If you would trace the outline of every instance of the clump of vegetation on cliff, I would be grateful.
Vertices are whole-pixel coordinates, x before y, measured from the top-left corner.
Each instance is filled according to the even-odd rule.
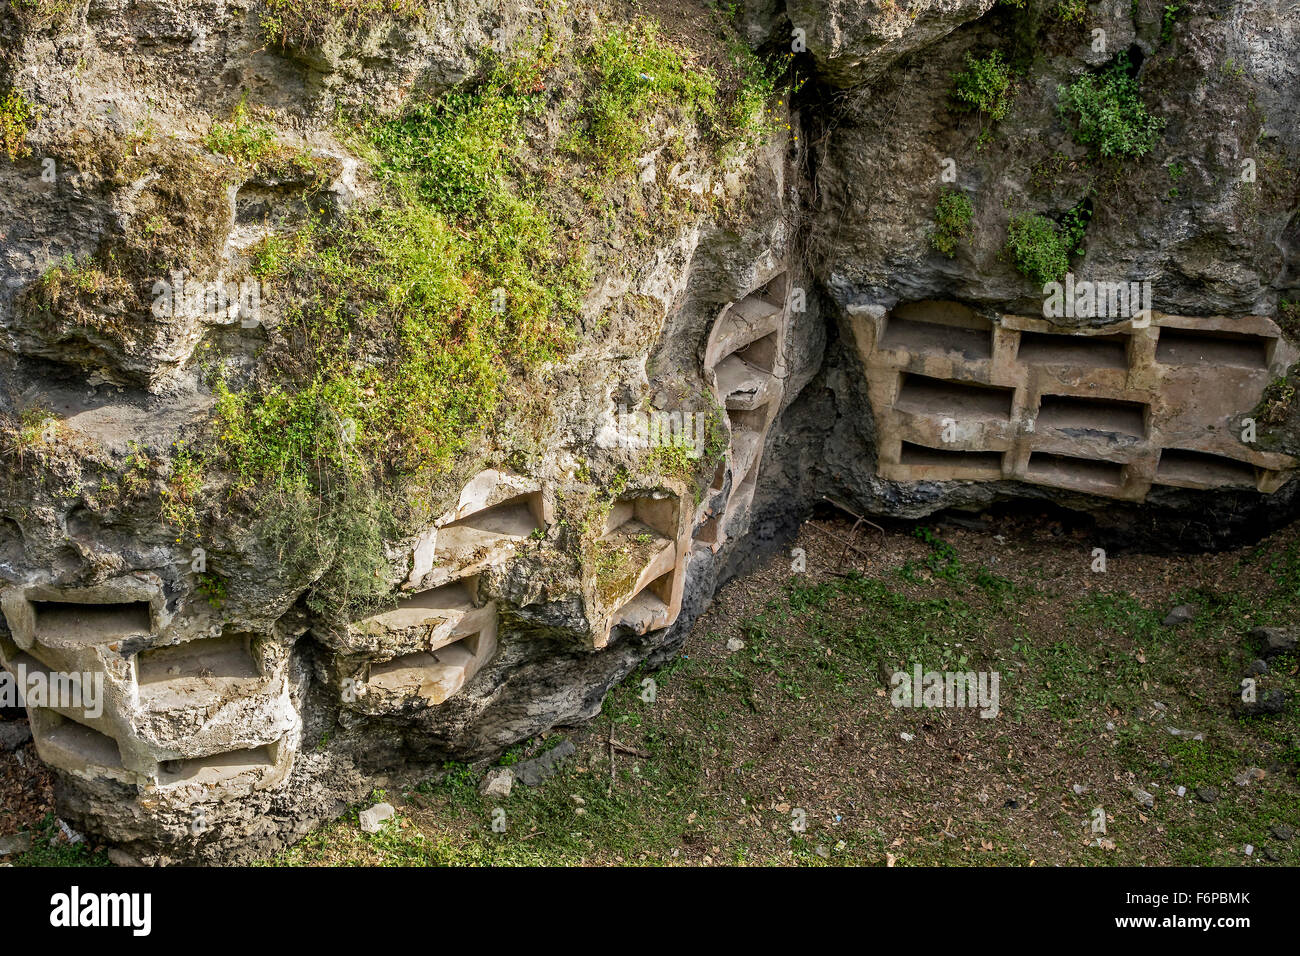
[[[218,458],[247,502],[279,524],[288,561],[313,575],[329,568],[309,600],[315,610],[364,607],[389,590],[382,543],[432,498],[466,450],[520,407],[512,395],[543,394],[545,369],[572,349],[591,270],[591,230],[598,218],[590,208],[648,145],[652,117],[665,115],[676,128],[702,127],[719,146],[738,130],[736,110],[720,110],[719,84],[711,72],[689,70],[681,54],[651,27],[608,28],[584,49],[562,51],[550,40],[506,58],[489,58],[479,76],[432,101],[415,101],[398,117],[355,117],[348,127],[380,186],[379,199],[330,219],[316,219],[295,233],[268,235],[252,252],[252,268],[281,317],[252,383],[216,382]],[[209,146],[248,164],[275,153],[270,142],[246,116],[209,133]],[[577,118],[576,132],[564,139],[547,135],[553,118]],[[665,195],[660,211],[678,201]]]
[[[931,246],[937,251],[950,258],[955,256],[958,244],[970,235],[973,207],[969,199],[960,191],[944,188],[936,205],[934,215],[935,227],[930,236]]]
[[[1073,209],[1058,223],[1040,214],[1024,214],[1012,217],[1008,224],[1006,251],[1019,271],[1039,285],[1060,279],[1068,272],[1070,256],[1081,254],[1088,213],[1082,206]]]
[[[1150,115],[1140,96],[1137,80],[1131,74],[1127,57],[1121,53],[1112,65],[1101,73],[1086,73],[1061,92],[1059,106],[1061,113],[1071,122],[1075,141],[1092,148],[1105,158],[1135,158],[1143,156],[1153,148],[1164,126],[1164,119]]]
[[[18,90],[10,90],[0,100],[0,152],[4,153],[11,162],[30,154],[30,150],[25,141],[34,119],[34,112],[32,106]]]
[[[981,120],[980,144],[984,143],[992,134],[993,125],[1007,116],[1015,94],[1011,68],[997,49],[982,57],[974,57],[968,52],[965,56],[966,69],[952,75],[954,85],[950,95],[956,110],[962,112],[977,111]],[[984,119],[988,119],[988,127],[984,126]]]

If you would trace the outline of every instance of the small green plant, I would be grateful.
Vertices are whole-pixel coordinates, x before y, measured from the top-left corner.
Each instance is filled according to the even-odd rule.
[[[1065,23],[1081,23],[1087,14],[1087,0],[1057,0],[1054,13],[1057,19]]]
[[[1264,390],[1255,415],[1261,424],[1270,425],[1279,425],[1285,423],[1289,417],[1296,395],[1296,388],[1286,377],[1280,377],[1271,382]]]
[[[236,105],[229,120],[214,122],[202,142],[212,152],[225,156],[243,168],[252,172],[288,175],[296,173],[320,174],[317,163],[307,150],[294,150],[280,141],[272,127],[255,119],[253,110],[248,106],[246,93]]]
[[[199,533],[196,505],[202,486],[203,478],[203,465],[201,459],[184,442],[174,443],[170,472],[160,491],[160,508],[163,519],[181,532]]]
[[[29,155],[31,151],[25,141],[35,117],[34,109],[19,91],[12,89],[0,99],[0,152],[4,153],[11,162]]]
[[[1009,111],[1015,93],[1010,64],[1006,63],[1000,51],[996,50],[979,59],[968,52],[965,56],[966,70],[951,75],[955,85],[949,94],[958,112],[977,111],[981,120],[980,144],[984,143],[992,132],[992,125],[1005,118]],[[989,122],[988,128],[984,126],[985,117]]]
[[[1012,217],[1009,223],[1006,249],[1017,269],[1024,275],[1040,285],[1062,278],[1068,270],[1070,257],[1082,253],[1082,244],[1088,213],[1080,206],[1067,213],[1060,224],[1040,214],[1028,214]]]
[[[1182,3],[1170,3],[1163,7],[1161,38],[1161,43],[1167,43],[1172,42],[1174,29],[1178,15],[1182,8]]]
[[[1174,162],[1169,165],[1168,170],[1171,181],[1176,184],[1185,172],[1185,168],[1182,163]],[[1168,198],[1175,199],[1179,197],[1179,189],[1175,184],[1168,192]]]
[[[961,191],[944,188],[936,204],[934,215],[935,227],[930,236],[930,244],[937,251],[950,258],[954,257],[959,243],[971,234],[970,227],[973,215],[973,207],[969,199]]]
[[[1121,54],[1110,68],[1098,74],[1087,73],[1061,92],[1059,108],[1064,118],[1071,122],[1075,141],[1096,150],[1102,156],[1108,158],[1141,157],[1153,148],[1164,126],[1164,120],[1149,114],[1139,95],[1138,82],[1130,75],[1127,57]]]
[[[226,595],[226,586],[224,580],[216,574],[211,572],[203,572],[196,575],[196,590],[205,597],[210,606],[216,609],[220,608]]]

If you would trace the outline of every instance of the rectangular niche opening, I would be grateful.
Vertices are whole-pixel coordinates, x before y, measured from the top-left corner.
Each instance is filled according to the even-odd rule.
[[[1180,449],[1166,448],[1161,451],[1156,474],[1156,482],[1173,482],[1203,485],[1256,486],[1256,470],[1254,465],[1215,454]]]
[[[130,602],[110,604],[89,604],[53,601],[32,601],[31,605],[34,613],[37,640],[50,639],[87,644],[117,640],[132,636],[149,634],[152,628],[150,606],[147,602]]]
[[[1223,332],[1205,332],[1161,326],[1156,351],[1156,361],[1162,364],[1178,366],[1228,366],[1249,369],[1267,369],[1271,339],[1262,336]]]
[[[260,775],[275,768],[278,744],[266,744],[258,747],[234,750],[203,757],[163,761],[159,766],[158,779],[160,784],[193,783],[209,786],[225,783],[247,774]]]
[[[418,697],[432,705],[441,704],[458,691],[476,675],[495,649],[495,637],[488,628],[465,636],[432,651],[403,655],[388,661],[371,664],[366,685],[402,697]]]
[[[140,652],[136,659],[137,686],[141,703],[151,709],[171,709],[198,706],[220,701],[231,695],[254,693],[263,680],[263,675],[251,652],[251,636],[237,635],[200,639],[173,646],[161,647]]]
[[[394,611],[386,612],[385,616],[391,615],[397,612],[445,612],[446,616],[473,611],[476,607],[476,601],[478,575],[471,575],[438,587],[402,597]]]
[[[714,370],[718,392],[728,409],[751,409],[764,404],[774,397],[779,387],[776,378],[768,372],[748,363],[736,353],[723,359]]]
[[[994,451],[973,451],[933,448],[904,441],[901,446],[899,463],[906,466],[925,467],[932,467],[1001,472],[1003,453]]]
[[[701,525],[697,531],[694,538],[695,542],[700,545],[707,546],[711,548],[718,543],[719,523],[717,516],[710,516]]]
[[[1126,369],[1128,365],[1128,344],[1131,337],[1125,334],[1103,335],[1077,335],[1031,332],[1020,332],[1017,360],[1027,364],[1058,365],[1114,369]]]
[[[58,768],[68,770],[114,771],[123,769],[119,746],[114,739],[67,716],[43,708],[32,714],[31,726],[42,760]]]
[[[671,614],[671,608],[674,571],[669,571],[646,584],[634,597],[619,609],[617,623],[628,627],[640,635],[649,631],[666,625]]]
[[[732,354],[750,366],[770,375],[774,370],[779,349],[778,334],[773,332],[752,342]]]
[[[987,420],[1008,421],[1011,415],[1014,389],[1007,387],[989,386],[973,383],[945,380],[909,373],[901,373],[897,400],[894,405],[900,411],[937,418],[951,418],[955,420]]]
[[[1035,427],[1045,427],[1065,431],[1080,430],[1127,436],[1140,439],[1146,437],[1146,406],[1136,402],[1058,395],[1042,394]]]
[[[706,351],[705,366],[714,369],[727,355],[738,354],[751,364],[770,372],[775,363],[764,359],[769,356],[774,359],[776,352],[776,334],[780,326],[782,305],[772,301],[757,291],[735,303],[724,312],[714,324]],[[752,345],[771,337],[771,342],[751,351]]]
[[[918,354],[956,352],[968,360],[986,360],[992,358],[992,323],[960,304],[934,301],[925,301],[906,304],[898,307],[886,318],[884,329],[878,344],[879,349],[898,349]]]
[[[1038,452],[1033,452],[1028,459],[1027,476],[1056,484],[1103,488],[1113,490],[1122,486],[1124,465],[1120,463]]]
[[[602,540],[612,542],[627,538],[640,538],[649,535],[657,549],[672,545],[677,533],[678,501],[674,498],[639,497],[620,499],[613,504],[607,517]]]
[[[535,531],[544,528],[541,491],[516,496],[498,504],[480,510],[439,528],[435,540],[436,564],[453,564],[471,559],[477,552],[504,541],[516,541],[527,538]]]

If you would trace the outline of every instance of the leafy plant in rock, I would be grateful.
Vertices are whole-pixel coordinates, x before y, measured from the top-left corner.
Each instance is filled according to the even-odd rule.
[[[4,153],[11,162],[30,154],[30,149],[26,144],[25,140],[35,118],[34,108],[19,91],[10,89],[0,100],[0,152]]]
[[[1099,73],[1087,73],[1060,92],[1059,110],[1071,127],[1074,139],[1107,158],[1136,158],[1147,154],[1154,146],[1165,124],[1164,120],[1150,114],[1140,96],[1138,81],[1130,74],[1127,56],[1122,53],[1109,68]]]
[[[1006,117],[1010,109],[1015,93],[1011,67],[1004,59],[1001,51],[995,50],[983,57],[976,57],[969,53],[965,54],[965,70],[952,74],[954,85],[950,93],[954,109],[960,112],[978,112],[981,122],[981,132],[979,141],[982,145],[992,134],[992,126]],[[990,123],[984,127],[985,118]]]
[[[1060,224],[1040,214],[1026,214],[1012,217],[1008,224],[1006,250],[1017,269],[1024,275],[1040,285],[1061,279],[1068,270],[1071,256],[1083,254],[1082,244],[1089,214],[1081,204],[1065,215]]]
[[[944,189],[937,202],[934,213],[935,226],[930,235],[930,244],[937,251],[950,258],[955,256],[958,244],[971,234],[971,223],[973,215],[973,207],[968,197],[960,191],[952,189]]]

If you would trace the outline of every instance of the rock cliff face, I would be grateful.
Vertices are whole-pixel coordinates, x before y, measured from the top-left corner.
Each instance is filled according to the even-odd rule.
[[[10,0],[0,15],[0,585],[0,662],[14,675],[72,676],[103,694],[28,706],[38,752],[58,774],[60,814],[148,862],[243,860],[263,855],[365,796],[377,775],[415,782],[451,761],[476,762],[543,730],[592,718],[614,682],[671,656],[718,587],[828,495],[865,512],[909,517],[1023,497],[1091,511],[1113,539],[1207,548],[1260,533],[1295,516],[1298,199],[1298,14],[1277,4],[1191,4],[1173,16],[1152,4],[746,2],[726,17],[704,4],[667,4],[653,13],[608,2],[526,6],[509,2],[233,5]],[[1088,133],[1097,88],[1116,98],[1127,127]],[[964,71],[1000,101],[954,99]]]

